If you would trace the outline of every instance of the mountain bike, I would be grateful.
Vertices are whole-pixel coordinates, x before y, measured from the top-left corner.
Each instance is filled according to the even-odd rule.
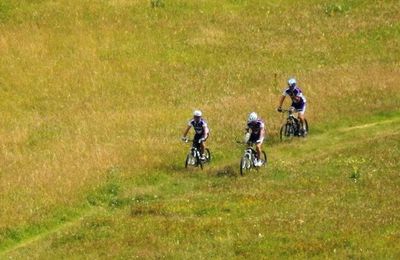
[[[281,126],[280,133],[280,140],[283,141],[287,139],[291,139],[295,136],[300,136],[305,137],[305,133],[302,130],[301,123],[299,119],[294,116],[294,114],[298,111],[293,107],[288,108],[290,109],[284,109],[280,112],[284,113],[287,112],[288,116],[285,123]],[[306,129],[307,134],[309,131],[308,123],[306,119],[305,118]]]
[[[255,149],[253,149],[252,145],[254,144],[250,143],[245,143],[247,144],[247,148],[246,148],[242,157],[240,161],[240,174],[243,176],[249,171],[253,168],[257,170],[261,167],[265,166],[267,163],[267,155],[264,150],[261,153],[262,166],[255,166],[255,164],[257,157],[257,153]],[[242,144],[244,144],[241,142],[236,142]]]
[[[210,151],[207,147],[204,152],[204,159],[201,158],[201,142],[187,139],[189,140],[184,141],[187,142],[185,143],[192,142],[192,146],[189,151],[186,157],[185,164],[185,168],[187,168],[191,166],[195,167],[199,167],[203,170],[203,165],[210,162],[211,160],[211,153]]]

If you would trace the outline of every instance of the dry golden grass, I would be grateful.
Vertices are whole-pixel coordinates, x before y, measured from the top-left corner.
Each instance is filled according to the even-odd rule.
[[[348,11],[330,16],[325,14],[325,3],[316,1],[296,3],[289,1],[269,3],[258,1],[183,1],[167,2],[166,7],[152,9],[148,1],[115,1],[73,1],[9,2],[12,9],[3,22],[0,9],[0,97],[1,112],[0,135],[0,220],[0,245],[6,230],[24,230],[52,219],[59,209],[72,208],[79,210],[86,207],[88,194],[94,193],[108,181],[110,170],[121,169],[121,180],[131,180],[138,176],[148,179],[165,169],[181,169],[182,159],[188,147],[179,144],[179,138],[193,109],[199,108],[203,110],[212,130],[209,146],[215,152],[217,165],[211,166],[210,176],[220,165],[228,165],[238,157],[234,140],[240,139],[247,114],[256,110],[266,121],[270,136],[276,135],[283,118],[275,110],[287,77],[292,75],[296,76],[309,101],[307,116],[312,128],[323,131],[329,122],[339,124],[346,120],[398,109],[400,97],[397,84],[400,80],[398,29],[398,5],[390,1],[355,5]],[[136,189],[135,194],[153,193],[155,188],[150,186]],[[154,256],[150,250],[162,250],[156,247],[138,253],[142,256]],[[149,237],[156,244],[158,238]]]

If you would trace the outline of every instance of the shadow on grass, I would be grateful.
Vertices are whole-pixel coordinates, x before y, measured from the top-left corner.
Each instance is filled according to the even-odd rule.
[[[209,165],[207,164],[204,165],[204,169],[202,170],[198,165],[197,167],[191,166],[187,168],[186,168],[184,164],[174,163],[173,164],[167,165],[162,165],[159,167],[157,168],[161,171],[165,171],[175,173],[180,173],[185,174],[199,172],[207,171]]]
[[[215,169],[215,176],[218,177],[238,177],[237,171],[236,173],[234,169],[232,166],[226,166],[221,169]]]
[[[167,216],[169,215],[167,211],[165,210],[161,204],[156,204],[154,205],[146,203],[142,203],[140,204],[136,204],[131,206],[130,216],[132,217],[143,216],[150,216],[148,215],[155,216]]]

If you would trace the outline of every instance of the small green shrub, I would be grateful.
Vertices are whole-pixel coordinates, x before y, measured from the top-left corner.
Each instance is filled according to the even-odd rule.
[[[350,10],[350,6],[348,4],[344,3],[340,4],[336,3],[332,4],[330,4],[326,6],[324,12],[329,16],[333,16],[338,14],[342,14],[347,12]]]
[[[4,22],[8,20],[10,16],[10,12],[12,8],[12,7],[9,1],[2,1],[4,0],[0,1],[0,23]]]
[[[151,0],[150,3],[151,1],[151,6],[152,8],[156,8],[165,7],[165,2],[162,0]]]

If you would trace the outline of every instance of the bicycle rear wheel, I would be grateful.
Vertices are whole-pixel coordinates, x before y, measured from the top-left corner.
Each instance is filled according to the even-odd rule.
[[[197,154],[196,158],[196,162],[197,160],[196,166],[200,166],[201,169],[203,169],[203,162]]]
[[[244,176],[246,172],[250,170],[252,163],[250,159],[246,156],[244,156],[241,158],[240,165],[240,173],[243,177]]]
[[[308,134],[309,132],[309,127],[307,119],[304,119],[306,126],[306,130]]]
[[[266,160],[268,160],[267,155],[265,151],[262,151],[262,155],[260,156],[263,158],[260,158],[264,161],[263,166],[265,166],[266,165],[268,161]]]
[[[303,124],[301,124],[300,121],[298,125],[299,131],[299,136],[306,137],[304,136],[308,135],[309,129],[307,120],[305,118],[304,125],[305,123],[305,128],[306,134],[303,129]]]
[[[211,160],[211,153],[209,149],[207,148],[206,147],[204,155],[206,159],[205,161],[208,162],[212,161]]]

